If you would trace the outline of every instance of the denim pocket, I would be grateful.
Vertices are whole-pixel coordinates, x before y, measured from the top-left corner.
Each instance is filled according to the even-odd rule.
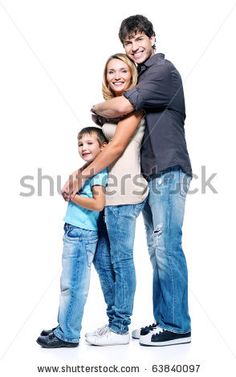
[[[97,239],[93,239],[95,240],[92,240],[88,242],[86,242],[85,246],[87,257],[88,268],[89,267],[91,267],[95,254],[98,240]]]
[[[79,228],[73,226],[69,224],[65,224],[64,228],[65,232],[64,236],[66,237],[64,238],[71,239],[76,239],[80,238],[80,232]]]
[[[146,198],[143,202],[133,205],[133,210],[135,218],[136,217],[138,217],[140,213],[143,209],[146,202]]]
[[[180,194],[182,197],[186,197],[187,192],[188,192],[191,180],[191,177],[183,172],[181,170],[180,172]]]

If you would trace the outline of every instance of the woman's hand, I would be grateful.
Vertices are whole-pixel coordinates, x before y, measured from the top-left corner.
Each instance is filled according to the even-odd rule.
[[[62,188],[61,193],[65,201],[70,201],[77,193],[81,189],[83,182],[82,176],[80,170],[76,170],[70,175],[68,180],[66,182]]]

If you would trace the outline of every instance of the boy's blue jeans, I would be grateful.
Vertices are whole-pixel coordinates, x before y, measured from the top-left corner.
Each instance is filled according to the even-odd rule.
[[[109,320],[109,326],[114,332],[122,334],[128,332],[128,326],[131,322],[130,318],[132,314],[134,297],[136,285],[135,268],[133,258],[133,250],[135,231],[136,220],[144,205],[144,201],[143,203],[132,205],[125,205],[109,206],[105,207],[105,223],[101,221],[99,225],[99,239],[97,249],[94,260],[95,267],[98,273],[106,304],[107,304],[107,313]]]
[[[191,179],[191,177],[187,175],[178,167],[174,167],[169,169],[149,181],[149,196],[147,201],[143,210],[143,214],[147,237],[148,249],[153,269],[153,307],[154,317],[157,323],[163,328],[176,333],[185,333],[191,330],[189,311],[188,313],[188,278],[186,261],[182,246],[182,228],[184,216],[186,194],[188,190]]]
[[[89,288],[91,267],[96,249],[98,238],[97,231],[82,229],[65,223],[64,230],[62,264],[60,304],[59,303],[58,320],[59,324],[54,333],[58,338],[64,341],[75,343],[79,342],[82,318]]]

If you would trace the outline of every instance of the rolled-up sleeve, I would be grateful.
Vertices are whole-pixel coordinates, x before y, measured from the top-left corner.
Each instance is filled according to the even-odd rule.
[[[134,88],[125,92],[124,95],[130,102],[133,106],[136,111],[145,110],[156,110],[165,108],[169,103],[171,99],[171,71],[167,65],[154,65],[148,69],[148,74],[143,81],[141,75],[138,85]]]

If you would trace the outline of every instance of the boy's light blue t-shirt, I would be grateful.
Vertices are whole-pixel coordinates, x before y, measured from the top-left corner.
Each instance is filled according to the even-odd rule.
[[[66,214],[64,218],[65,222],[74,226],[89,230],[98,230],[97,222],[99,214],[99,211],[90,210],[82,207],[72,202],[69,201]],[[87,180],[83,187],[79,192],[80,196],[91,198],[93,197],[92,191],[92,187],[96,185],[103,186],[105,187],[107,184],[107,180],[108,176],[107,169],[105,169],[93,177]]]

